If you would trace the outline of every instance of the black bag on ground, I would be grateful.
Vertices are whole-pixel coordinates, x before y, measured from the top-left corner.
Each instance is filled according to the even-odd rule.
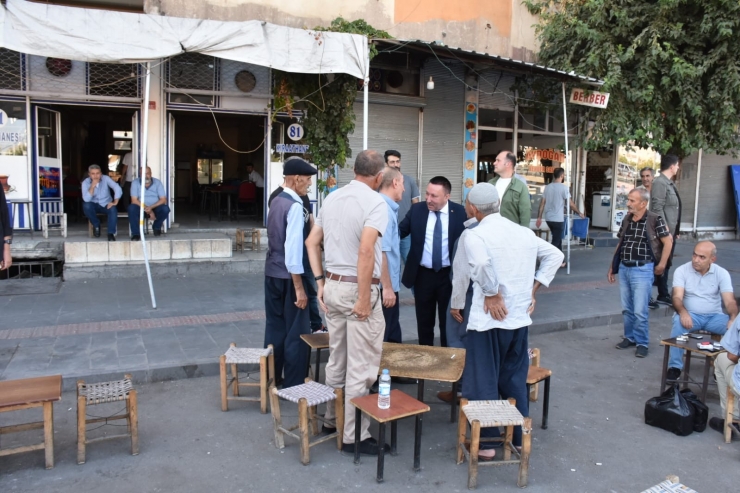
[[[708,420],[708,406],[701,402],[696,394],[689,389],[685,389],[681,391],[682,396],[686,399],[689,404],[694,410],[694,419],[693,430],[697,432],[703,432],[706,428]]]
[[[644,414],[645,414],[645,423],[671,432],[679,436],[686,436],[691,434],[694,430],[694,426],[695,412],[693,408],[679,390],[677,384],[659,396],[651,398],[646,402]]]

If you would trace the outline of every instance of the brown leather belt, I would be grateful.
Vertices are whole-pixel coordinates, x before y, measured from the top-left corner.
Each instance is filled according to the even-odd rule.
[[[326,274],[326,278],[335,281],[342,282],[357,283],[358,281],[357,277],[355,276],[338,275],[331,273],[327,271]],[[380,280],[376,278],[372,278],[371,283],[372,284],[376,285],[380,284]]]

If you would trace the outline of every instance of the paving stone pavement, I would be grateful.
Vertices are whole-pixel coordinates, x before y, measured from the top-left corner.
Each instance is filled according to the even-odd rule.
[[[65,281],[57,293],[0,296],[0,379],[12,379],[51,374],[63,374],[66,388],[71,388],[77,378],[100,380],[119,377],[122,372],[132,372],[138,381],[157,381],[217,374],[217,359],[233,341],[240,346],[261,347],[263,343],[264,321],[263,277],[254,273],[154,279],[158,309],[152,309],[146,278],[76,281]],[[562,268],[550,287],[539,291],[531,334],[622,323],[618,284],[610,285],[605,276],[612,253],[611,248],[572,251],[570,276]],[[719,264],[731,270],[736,282],[740,282],[740,241],[718,242]],[[401,323],[407,343],[416,341],[415,310],[412,293],[404,288],[401,294]],[[676,265],[689,261],[692,245],[688,243],[679,243],[675,260]],[[671,315],[671,309],[661,308],[651,313],[651,318],[657,320]]]

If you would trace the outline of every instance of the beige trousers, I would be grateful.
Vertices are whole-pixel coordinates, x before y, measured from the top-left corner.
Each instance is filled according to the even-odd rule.
[[[726,412],[727,396],[728,385],[734,389],[737,395],[739,389],[735,389],[732,383],[732,379],[736,364],[730,361],[726,353],[721,353],[715,360],[715,374],[719,393],[723,419]],[[740,409],[738,405],[738,398],[736,394],[733,399],[735,399],[733,411],[734,419],[740,419]]]
[[[326,279],[324,293],[324,301],[328,309],[326,318],[330,340],[330,355],[325,371],[325,384],[334,388],[345,387],[345,421],[343,433],[343,442],[347,444],[355,443],[355,407],[350,404],[350,399],[367,395],[378,376],[385,327],[379,285],[371,285],[371,315],[366,321],[359,321],[351,313],[358,296],[357,284]],[[361,427],[361,440],[369,438],[369,420],[363,416]],[[334,406],[328,406],[325,419],[334,419]]]

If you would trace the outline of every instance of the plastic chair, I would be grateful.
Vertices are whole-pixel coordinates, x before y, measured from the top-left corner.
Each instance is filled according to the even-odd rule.
[[[583,244],[586,248],[590,245],[588,243],[589,235],[589,229],[590,221],[588,217],[582,219],[578,218],[572,220],[572,236],[583,240]]]
[[[238,216],[239,205],[244,204],[250,205],[249,204],[253,205],[254,209],[254,214],[256,217],[257,213],[256,185],[252,182],[244,181],[239,186],[239,191],[237,205],[237,218]]]

